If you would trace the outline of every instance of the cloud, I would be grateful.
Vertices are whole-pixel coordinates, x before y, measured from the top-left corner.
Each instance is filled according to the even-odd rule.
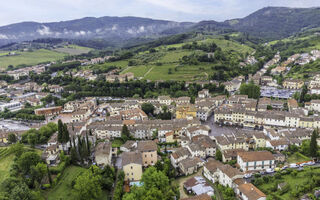
[[[131,16],[144,17],[177,21],[190,21],[213,20],[222,21],[228,19],[243,17],[257,10],[267,6],[303,7],[311,7],[320,6],[320,0],[89,0],[30,0],[26,1],[20,0],[10,0],[2,3],[0,7],[0,25],[15,23],[25,21],[32,21],[45,22],[62,21],[91,16],[97,17],[104,16]],[[50,34],[51,31],[42,27],[39,30],[39,34]],[[116,31],[116,26],[109,28]]]
[[[0,35],[0,39],[9,39],[7,35],[1,34]]]
[[[53,34],[53,32],[51,32],[49,27],[42,25],[43,26],[39,29],[37,29],[37,34],[38,32],[41,36],[45,36]]]

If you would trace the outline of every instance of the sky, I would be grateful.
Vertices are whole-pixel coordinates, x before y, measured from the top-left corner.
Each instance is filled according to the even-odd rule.
[[[25,21],[49,22],[62,21],[87,17],[118,16],[132,16],[179,21],[179,22],[186,21],[197,22],[203,20],[209,20],[224,21],[224,20],[244,17],[259,9],[269,6],[302,7],[320,7],[320,0],[10,0],[6,1],[2,0],[0,8],[0,26]]]

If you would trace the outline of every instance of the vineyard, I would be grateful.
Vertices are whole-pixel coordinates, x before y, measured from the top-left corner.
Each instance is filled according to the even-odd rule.
[[[5,157],[9,155],[10,153],[9,148],[0,148],[0,160]]]

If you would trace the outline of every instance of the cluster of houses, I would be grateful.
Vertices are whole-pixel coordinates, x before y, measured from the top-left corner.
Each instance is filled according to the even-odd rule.
[[[230,125],[235,125],[254,128],[280,127],[303,128],[320,128],[320,118],[315,115],[309,115],[309,111],[319,112],[319,100],[312,100],[309,104],[308,102],[304,108],[299,107],[297,101],[293,99],[287,101],[277,100],[273,100],[269,98],[261,98],[258,100],[248,98],[246,95],[233,95],[222,104],[214,110],[214,121],[218,123]],[[285,110],[285,106],[287,107]]]

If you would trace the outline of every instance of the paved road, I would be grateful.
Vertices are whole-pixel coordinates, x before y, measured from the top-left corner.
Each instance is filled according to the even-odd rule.
[[[219,126],[218,124],[214,123],[214,118],[212,115],[207,121],[202,123],[202,124],[210,126],[211,130],[210,136],[219,136],[223,134],[227,134],[227,135],[232,133],[233,132],[237,130],[237,128],[229,126]]]

